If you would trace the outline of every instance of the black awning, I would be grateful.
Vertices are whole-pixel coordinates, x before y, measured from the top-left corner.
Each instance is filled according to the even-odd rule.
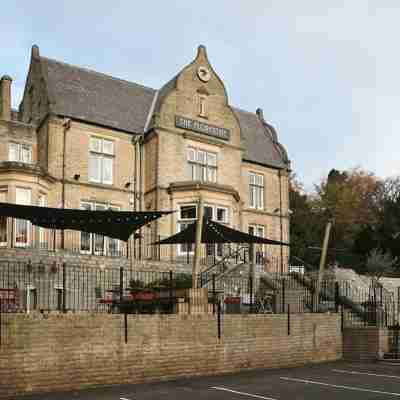
[[[230,228],[224,225],[205,218],[203,222],[202,233],[202,238],[201,242],[209,244],[214,243],[252,243],[289,246],[290,244],[253,235]],[[197,222],[195,222],[180,232],[154,244],[176,244],[195,243]]]
[[[47,228],[56,229],[68,229],[91,233],[95,233],[117,239],[127,241],[134,232],[143,226],[159,218],[164,215],[172,213],[172,211],[153,211],[145,212],[113,211],[109,210],[101,211],[97,211],[70,209],[63,209],[43,207],[19,205],[7,203],[0,203],[0,216],[11,217],[28,220],[34,225]]]

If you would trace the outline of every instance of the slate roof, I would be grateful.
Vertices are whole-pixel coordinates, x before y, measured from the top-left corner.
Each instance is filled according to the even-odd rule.
[[[259,117],[254,113],[235,108],[233,110],[237,117],[241,128],[242,140],[244,143],[245,151],[242,158],[246,161],[272,166],[279,168],[284,168],[289,161],[287,158],[286,151],[282,152],[281,145],[277,142],[277,138],[275,130],[270,125],[263,123]]]
[[[153,109],[157,111],[163,99],[175,85],[176,77],[163,86],[158,92],[154,89],[123,80],[87,69],[74,66],[40,56],[43,75],[47,85],[51,111],[56,114],[89,122],[125,131],[134,134],[143,134],[149,118],[149,114]],[[276,133],[273,127],[262,121],[256,114],[235,108],[232,108],[240,123],[245,149],[243,159],[247,161],[278,168],[284,168],[288,166],[289,161],[283,146],[278,143]]]
[[[44,76],[48,87],[51,111],[57,114],[99,124],[137,134],[143,133],[151,105],[156,91],[153,89],[96,72],[42,57],[40,57]]]

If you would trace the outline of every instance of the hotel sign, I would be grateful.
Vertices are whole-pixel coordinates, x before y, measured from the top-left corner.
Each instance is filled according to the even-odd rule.
[[[225,140],[229,141],[230,137],[230,130],[225,128],[216,127],[202,122],[179,116],[175,116],[175,125],[176,127],[185,129],[204,134],[215,137],[219,139]]]

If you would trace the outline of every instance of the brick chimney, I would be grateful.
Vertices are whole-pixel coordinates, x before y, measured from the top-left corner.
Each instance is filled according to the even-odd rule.
[[[0,80],[0,119],[9,120],[11,120],[11,88],[12,78],[6,75],[4,75]]]

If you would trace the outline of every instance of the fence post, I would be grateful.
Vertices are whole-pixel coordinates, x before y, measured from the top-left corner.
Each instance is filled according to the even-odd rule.
[[[217,316],[218,334],[218,339],[221,339],[221,303],[222,302],[218,301],[217,305]]]
[[[339,311],[339,282],[336,281],[335,284],[335,312],[338,313]]]
[[[2,300],[0,297],[0,348],[2,345]]]
[[[250,302],[250,313],[254,312],[253,311],[253,274],[250,274],[249,280]]]
[[[161,236],[159,233],[158,238],[158,261],[162,260],[161,259],[161,246],[160,242],[161,240]]]
[[[213,314],[215,314],[215,310],[216,296],[215,279],[215,273],[213,273],[212,278],[212,283],[213,299]]]
[[[65,313],[67,312],[66,305],[66,264],[67,263],[63,262],[63,291],[62,295],[63,301],[62,300],[63,306],[62,304],[63,313]]]
[[[288,326],[287,327],[288,331],[288,335],[290,335],[290,304],[288,304],[287,307],[287,322]]]
[[[283,278],[282,283],[282,303],[281,308],[283,314],[285,311],[285,278]]]
[[[169,299],[171,314],[173,311],[172,305],[173,289],[173,273],[171,269],[169,272]]]
[[[124,285],[123,279],[124,275],[124,268],[122,267],[120,267],[120,277],[119,292],[120,290],[119,297],[120,306],[122,305]]]
[[[344,328],[344,309],[343,305],[340,307],[341,311],[341,332],[343,332]]]
[[[124,316],[124,328],[125,344],[129,343],[128,342],[128,330],[127,313],[125,309]]]

